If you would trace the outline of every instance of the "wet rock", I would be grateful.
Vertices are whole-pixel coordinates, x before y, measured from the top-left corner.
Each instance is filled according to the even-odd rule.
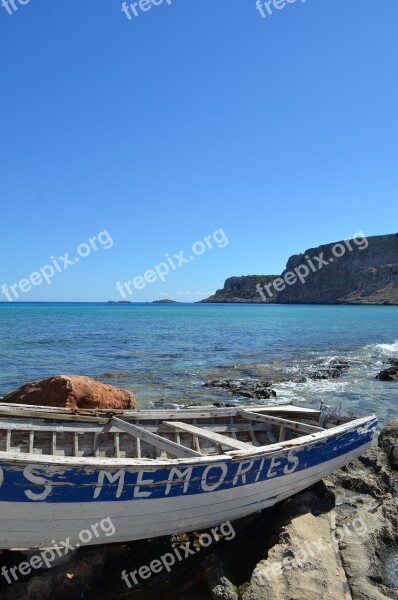
[[[347,373],[350,368],[350,362],[338,359],[334,359],[329,361],[325,362],[320,361],[315,363],[311,370],[309,375],[310,379],[317,380],[332,379],[340,377],[346,373]]]
[[[398,359],[396,358],[390,358],[386,360],[385,359],[384,364],[390,364],[392,366],[398,367]]]
[[[225,389],[236,395],[253,399],[268,399],[276,397],[276,392],[271,387],[271,381],[245,380],[238,381],[230,380],[224,380],[218,379],[204,383],[205,387],[213,387]]]
[[[398,421],[394,421],[396,422],[391,423],[384,428],[379,437],[379,445],[383,450],[386,454],[388,458],[393,469],[398,470]]]
[[[3,398],[1,402],[20,404],[28,404],[36,406],[63,407],[74,409],[134,409],[136,405],[136,399],[133,393],[127,390],[119,389],[111,385],[106,385],[84,376],[64,375],[57,375],[46,379],[26,384]]]
[[[384,370],[379,373],[376,377],[376,379],[378,379],[381,381],[394,381],[398,379],[398,367],[391,367],[389,368]]]

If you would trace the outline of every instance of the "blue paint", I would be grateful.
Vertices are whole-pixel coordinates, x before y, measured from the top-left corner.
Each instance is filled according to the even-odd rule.
[[[169,490],[166,489],[172,467],[148,467],[144,472],[121,467],[109,469],[72,467],[65,467],[59,472],[60,468],[55,465],[44,465],[32,466],[32,474],[36,477],[43,477],[47,482],[33,483],[24,473],[24,466],[18,466],[3,462],[1,466],[3,475],[3,482],[0,488],[0,502],[31,502],[62,503],[130,501],[144,497],[151,499],[208,493],[207,488],[213,486],[216,492],[271,479],[277,479],[291,472],[296,473],[335,459],[369,443],[378,421],[374,420],[365,428],[336,435],[323,442],[318,442],[308,447],[287,452],[273,460],[271,454],[266,457],[254,459],[249,471],[243,474],[251,462],[247,459],[238,462],[226,459],[219,462],[193,466],[191,476],[181,481],[170,482]],[[102,472],[115,476],[120,470],[123,474],[123,485],[118,488],[121,479],[110,482],[105,478],[103,485],[99,489],[98,484]],[[207,474],[205,490],[201,481],[207,470]],[[45,494],[45,484],[51,486],[51,490]],[[46,495],[44,499],[35,500],[36,495]],[[137,480],[140,473],[142,478],[138,488]],[[188,467],[180,465],[175,468],[183,470]],[[186,486],[184,493],[184,482]]]

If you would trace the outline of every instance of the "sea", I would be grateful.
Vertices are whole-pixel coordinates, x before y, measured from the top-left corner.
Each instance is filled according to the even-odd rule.
[[[250,379],[285,379],[273,385],[278,401],[295,401],[317,406],[321,401],[363,414],[377,414],[382,424],[398,416],[398,382],[382,382],[375,378],[388,358],[398,358],[398,306],[344,306],[241,304],[150,304],[64,303],[1,303],[0,308],[0,397],[29,381],[38,380],[56,374],[78,374],[133,391],[137,398],[139,408],[195,404],[206,405],[217,402],[246,404],[247,399],[234,396],[227,390],[204,386],[206,382],[217,379],[241,380]],[[314,380],[308,377],[301,383],[290,381],[293,376],[308,374],[314,365],[325,364],[336,359],[348,361],[351,368],[338,379]]]

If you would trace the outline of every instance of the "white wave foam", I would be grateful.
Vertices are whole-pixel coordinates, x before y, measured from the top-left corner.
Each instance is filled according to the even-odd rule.
[[[398,352],[398,340],[396,340],[396,341],[390,344],[377,344],[373,347],[377,350],[380,351],[384,354],[386,355],[393,354],[397,354]]]

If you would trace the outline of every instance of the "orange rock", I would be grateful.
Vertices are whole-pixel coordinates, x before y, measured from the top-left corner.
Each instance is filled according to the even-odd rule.
[[[3,398],[2,402],[21,404],[27,404],[37,406],[64,407],[74,409],[136,409],[136,399],[133,393],[127,390],[119,389],[111,385],[105,385],[85,376],[63,375],[57,375],[46,379],[26,384]]]

